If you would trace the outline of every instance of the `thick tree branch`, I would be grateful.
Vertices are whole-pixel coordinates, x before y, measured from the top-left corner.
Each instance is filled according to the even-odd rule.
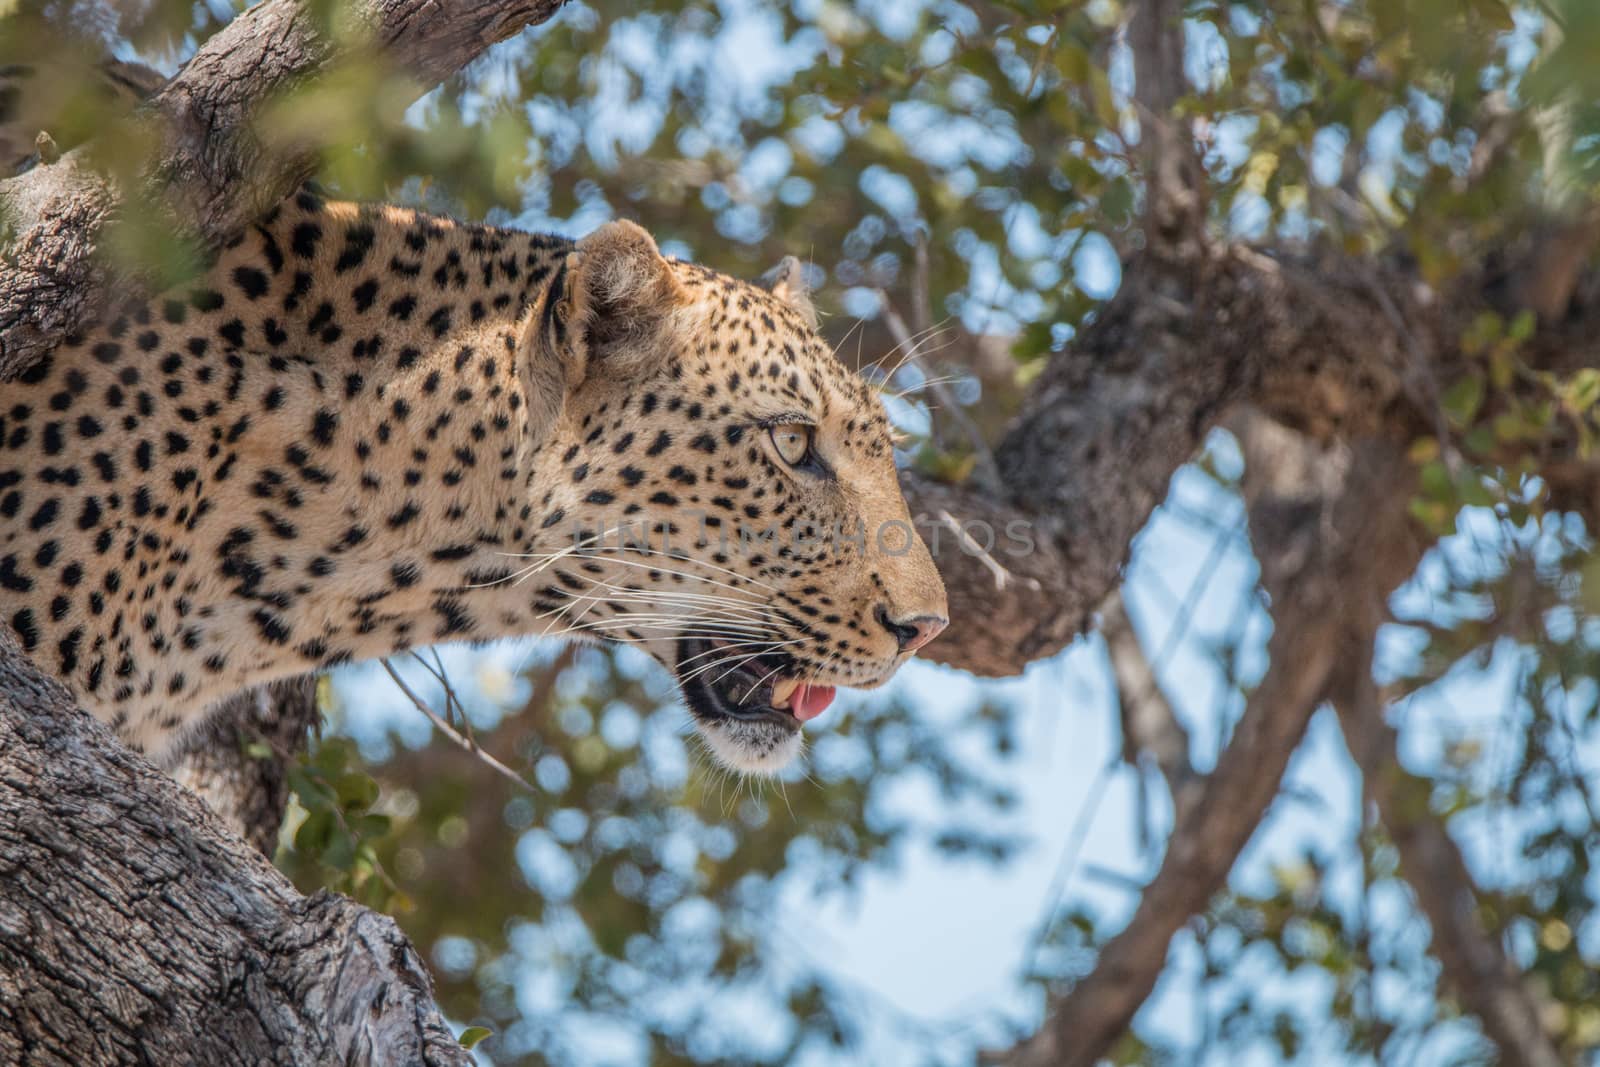
[[[0,1062],[453,1064],[468,1062],[433,1006],[431,983],[414,951],[392,922],[335,895],[302,898],[244,841],[233,837],[193,796],[123,747],[30,665],[8,631],[0,632]],[[305,158],[267,159],[248,122],[266,97],[319,70],[333,54],[291,0],[269,0],[230,23],[148,106],[161,149],[135,194],[167,205],[213,245],[288,191],[307,171]],[[110,280],[98,247],[119,206],[120,191],[89,168],[82,149],[0,186],[7,213],[7,260],[0,277],[0,382],[95,317]],[[315,716],[314,693],[304,679],[241,698],[228,742],[192,753],[177,773],[204,792],[261,853],[272,849],[284,803],[284,763]],[[383,57],[425,87],[530,22],[550,17],[562,0],[375,0],[360,10]],[[241,740],[261,740],[281,758],[255,760]]]
[[[1173,115],[1173,108],[1186,92],[1184,69],[1185,49],[1182,0],[1136,0],[1129,20],[1127,33],[1135,70],[1134,102],[1138,110],[1142,155],[1144,159],[1145,229],[1147,245],[1155,254],[1185,259],[1198,255],[1205,241],[1204,172],[1187,126]]]
[[[1380,298],[1396,303],[1414,331],[1431,337],[1438,313],[1411,295],[1403,280],[1376,271],[1328,252],[1276,259],[1237,247],[1209,257],[1201,268],[1181,267],[1144,255],[1129,263],[1119,291],[1068,348],[1052,357],[995,453],[1007,496],[999,501],[973,488],[937,485],[910,473],[901,480],[925,533],[939,513],[985,521],[996,531],[994,559],[1020,580],[997,584],[991,566],[953,538],[933,546],[956,609],[950,630],[922,654],[982,675],[1010,675],[1064,647],[1089,626],[1094,612],[1119,583],[1132,541],[1163,498],[1173,472],[1190,459],[1223,414],[1246,399],[1280,420],[1319,437],[1373,433],[1406,413],[1405,372],[1412,348],[1380,310]],[[1004,536],[1008,524],[1028,531],[1027,542]]]
[[[1432,930],[1431,952],[1441,961],[1445,983],[1457,993],[1464,1007],[1478,1018],[1497,1050],[1496,1062],[1514,1067],[1560,1067],[1567,1062],[1544,1031],[1537,1001],[1504,948],[1497,931],[1484,929],[1477,887],[1461,853],[1442,820],[1432,811],[1429,799],[1432,784],[1405,771],[1399,763],[1396,731],[1387,723],[1369,670],[1354,677],[1347,693],[1334,699],[1346,742],[1362,773],[1364,789],[1400,853],[1400,873],[1412,887],[1417,901]]]
[[[151,99],[145,111],[158,145],[141,189],[124,191],[169,209],[202,245],[212,246],[241,229],[310,174],[310,155],[267,151],[252,129],[252,121],[265,102],[324,68],[336,55],[335,44],[318,30],[313,13],[296,0],[266,0],[236,18],[203,45],[187,66]],[[0,381],[94,318],[112,278],[96,249],[117,208],[118,192],[92,169],[82,148],[49,166],[39,166],[0,186],[11,228],[5,272],[0,272]],[[352,6],[352,14],[383,61],[412,77],[418,93],[469,62],[492,44],[552,16],[565,0],[364,0]]]
[[[255,851],[230,833],[197,799],[126,748],[73,703],[64,689],[27,664],[10,630],[0,626],[0,1062],[19,1063],[305,1064],[439,1065],[470,1063],[433,1006],[431,981],[411,946],[391,921],[332,894],[304,898]]]

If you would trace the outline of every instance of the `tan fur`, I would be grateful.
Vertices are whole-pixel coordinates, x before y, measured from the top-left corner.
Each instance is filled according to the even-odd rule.
[[[465,225],[393,208],[364,209],[300,194],[234,243],[199,285],[120,309],[0,394],[0,603],[32,654],[133,745],[163,752],[221,696],[268,679],[438,641],[558,632],[636,643],[692,681],[694,666],[681,663],[687,633],[720,634],[814,684],[880,685],[906,657],[888,620],[944,615],[944,591],[921,540],[887,553],[870,535],[885,524],[908,524],[881,402],[816,337],[796,264],[771,292],[661,256],[650,236],[632,223],[608,223],[580,242]],[[793,746],[784,731],[707,712],[690,701],[702,726],[735,764],[767,768]],[[725,536],[736,526],[868,530],[868,543],[729,545]],[[764,425],[777,417],[814,423],[817,469],[790,470],[773,450]],[[617,531],[631,528],[650,547],[621,543]]]

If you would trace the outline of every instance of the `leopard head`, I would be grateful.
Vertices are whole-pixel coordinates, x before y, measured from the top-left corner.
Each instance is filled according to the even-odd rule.
[[[544,397],[549,434],[540,442],[532,486],[539,533],[528,561],[536,607],[565,631],[636,645],[674,672],[698,730],[717,759],[738,771],[775,772],[799,753],[801,725],[829,706],[837,686],[876,688],[947,625],[945,590],[898,485],[889,420],[877,391],[843,364],[819,335],[798,264],[788,260],[764,286],[663,257],[648,233],[630,223],[615,221],[578,243],[531,314],[521,344],[529,396]]]

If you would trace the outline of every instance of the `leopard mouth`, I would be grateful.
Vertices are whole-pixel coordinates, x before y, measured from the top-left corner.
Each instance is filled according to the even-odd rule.
[[[679,640],[675,673],[689,709],[702,724],[761,726],[797,734],[803,722],[817,716],[830,705],[835,694],[834,687],[807,682],[800,676],[803,669],[789,655],[778,653],[751,654],[728,642],[686,637]]]

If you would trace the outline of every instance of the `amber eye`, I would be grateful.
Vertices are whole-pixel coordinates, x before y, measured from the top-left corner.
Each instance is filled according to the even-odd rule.
[[[775,448],[782,459],[791,466],[798,467],[805,463],[811,452],[813,436],[813,427],[800,424],[782,424],[770,428],[769,433]]]

